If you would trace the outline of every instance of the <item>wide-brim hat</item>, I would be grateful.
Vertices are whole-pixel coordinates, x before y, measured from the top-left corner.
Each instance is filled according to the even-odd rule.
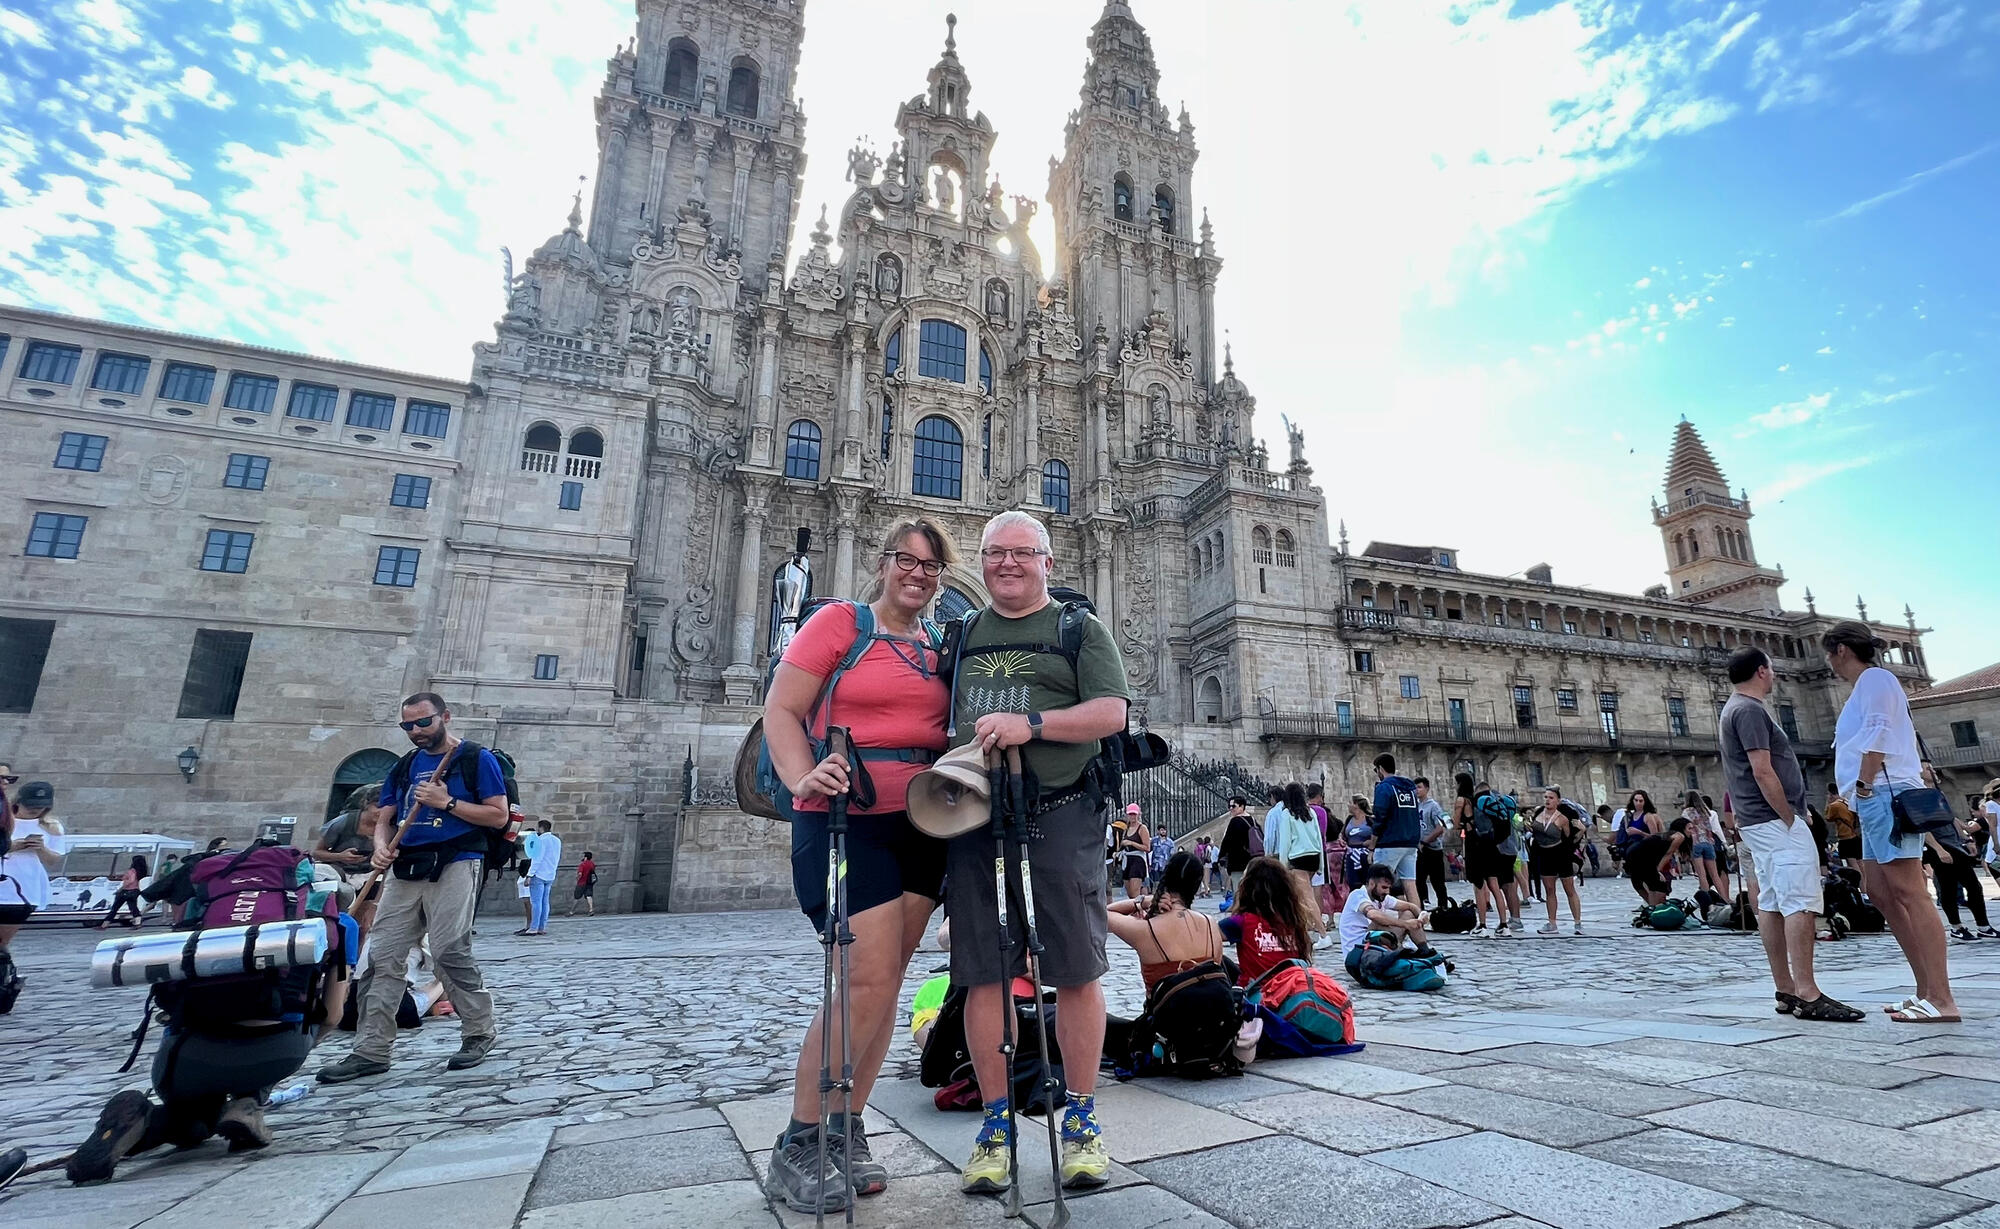
[[[987,770],[983,754],[976,743],[958,747],[938,759],[932,766],[913,777],[906,791],[906,808],[911,824],[930,837],[946,839],[977,830],[990,822],[991,803]]]

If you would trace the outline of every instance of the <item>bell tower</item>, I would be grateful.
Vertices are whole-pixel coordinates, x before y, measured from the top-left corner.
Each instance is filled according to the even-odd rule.
[[[1781,572],[1758,565],[1748,525],[1752,512],[1746,491],[1732,498],[1727,482],[1696,428],[1684,418],[1678,425],[1665,481],[1665,505],[1654,504],[1654,519],[1662,535],[1669,570],[1671,595],[1680,601],[1745,612],[1778,613],[1783,609],[1777,592],[1784,582]]]

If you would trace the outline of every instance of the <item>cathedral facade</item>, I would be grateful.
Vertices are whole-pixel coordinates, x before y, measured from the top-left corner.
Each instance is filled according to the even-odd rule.
[[[637,37],[612,57],[596,107],[599,160],[594,199],[511,274],[504,314],[461,384],[19,310],[0,311],[0,412],[30,448],[81,457],[70,436],[94,430],[99,468],[13,499],[27,549],[0,596],[0,727],[20,771],[57,780],[81,825],[238,836],[263,815],[297,814],[308,833],[350,784],[380,777],[399,695],[429,687],[447,696],[465,734],[514,753],[529,809],[597,853],[621,905],[686,909],[788,903],[787,831],[735,813],[725,782],[772,653],[772,575],[803,554],[818,593],[853,597],[872,573],[885,525],[921,513],[952,531],[969,560],[946,577],[941,616],[984,601],[973,547],[993,513],[1024,508],[1049,525],[1058,580],[1089,594],[1126,654],[1135,723],[1162,733],[1189,757],[1359,793],[1378,750],[1436,777],[1462,767],[1516,789],[1548,782],[1596,802],[1629,788],[1718,790],[1714,751],[1721,664],[1738,645],[1765,646],[1779,666],[1778,713],[1820,763],[1838,699],[1815,642],[1830,617],[1782,609],[1783,574],[1758,562],[1749,508],[1689,423],[1677,432],[1656,512],[1669,582],[1637,597],[1560,586],[1546,567],[1509,578],[1469,571],[1452,547],[1351,544],[1334,523],[1293,428],[1273,456],[1215,319],[1218,249],[1193,190],[1194,123],[1163,106],[1150,41],[1125,0],[1108,0],[1090,31],[1080,96],[1041,200],[1005,194],[988,166],[995,135],[950,30],[919,91],[897,108],[889,152],[848,151],[848,199],[826,210],[793,260],[807,127],[792,90],[804,32],[803,0],[639,0]],[[1928,682],[1915,616],[1881,629],[1909,686]],[[1028,225],[1040,207],[1053,210],[1055,249],[1043,260]],[[92,559],[113,516],[130,560]],[[161,572],[135,602],[131,568]],[[257,461],[254,493],[235,480]]]

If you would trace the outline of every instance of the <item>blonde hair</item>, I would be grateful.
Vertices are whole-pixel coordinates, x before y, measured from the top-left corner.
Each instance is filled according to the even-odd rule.
[[[889,526],[884,536],[881,549],[877,556],[873,577],[863,589],[859,599],[865,603],[872,602],[880,597],[885,587],[883,577],[888,555],[893,554],[907,538],[914,534],[922,536],[930,547],[935,558],[944,563],[948,569],[958,564],[959,557],[948,533],[934,521],[924,516],[897,520]]]

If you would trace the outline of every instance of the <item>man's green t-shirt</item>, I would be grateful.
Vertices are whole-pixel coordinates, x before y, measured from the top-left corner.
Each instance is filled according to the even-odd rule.
[[[963,661],[958,671],[953,748],[972,741],[977,720],[988,713],[1027,713],[1069,708],[1105,696],[1130,699],[1122,656],[1108,629],[1093,615],[1086,619],[1076,673],[1059,653],[1010,652],[975,656]],[[989,608],[980,613],[962,649],[1009,644],[1056,644],[1061,603],[1052,601],[1040,610],[1019,619],[1005,618]],[[1098,750],[1096,743],[1070,744],[1045,741],[1026,744],[1023,756],[1046,794],[1074,786]]]

